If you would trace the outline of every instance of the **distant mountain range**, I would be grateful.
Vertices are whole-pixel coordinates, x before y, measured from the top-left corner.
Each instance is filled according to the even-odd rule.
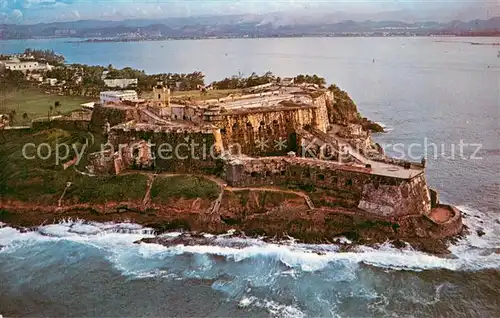
[[[134,40],[176,38],[244,37],[273,37],[306,36],[384,36],[398,35],[403,36],[438,34],[445,35],[500,35],[500,17],[496,17],[486,20],[439,22],[434,21],[416,22],[405,22],[389,20],[367,20],[363,21],[347,20],[337,21],[340,14],[336,13],[336,18],[326,15],[316,19],[286,16],[276,14],[250,15],[205,16],[148,20],[142,19],[118,21],[85,20],[69,22],[42,23],[31,25],[22,25],[8,24],[0,25],[0,39],[22,39],[56,37],[69,37],[114,40]]]

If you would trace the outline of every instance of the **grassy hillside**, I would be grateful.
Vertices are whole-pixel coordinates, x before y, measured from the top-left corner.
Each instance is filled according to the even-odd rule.
[[[215,183],[200,177],[192,176],[173,176],[171,177],[160,177],[156,178],[151,189],[151,198],[153,203],[167,203],[172,198],[181,197],[190,199],[195,198],[199,198],[216,199],[220,192],[219,186]]]
[[[94,177],[80,176],[74,179],[73,184],[68,190],[65,196],[64,204],[83,203],[95,203],[100,204],[108,202],[141,202],[145,195],[147,187],[147,176],[139,174],[127,175],[104,177]]]
[[[73,134],[60,130],[50,130],[45,132],[25,134],[19,137],[9,136],[4,136],[4,132],[0,132],[0,174],[2,177],[0,180],[0,193],[3,199],[13,199],[33,203],[54,204],[57,200],[66,186],[66,182],[75,180],[78,176],[73,169],[63,170],[61,165],[57,165],[55,153],[43,160],[39,158],[35,147],[27,147],[25,153],[27,157],[25,158],[23,154],[23,146],[29,143],[39,145],[42,143],[46,143],[54,148],[57,143],[75,144],[78,148],[86,141],[81,134]],[[42,156],[48,155],[46,148],[45,151],[41,152]],[[26,159],[33,157],[35,159]]]
[[[57,129],[43,131],[16,136],[6,131],[0,131],[0,199],[5,200],[15,200],[33,204],[56,205],[68,182],[72,182],[64,197],[63,204],[79,204],[83,203],[98,204],[109,202],[123,202],[132,201],[141,202],[146,193],[148,176],[140,174],[133,174],[114,176],[91,177],[80,174],[71,167],[64,171],[62,164],[74,158],[75,154],[72,150],[65,160],[57,162],[55,151],[57,144],[67,144],[75,147],[80,151],[86,140],[87,134],[83,132],[70,132]],[[219,187],[214,183],[199,177],[187,176],[159,177],[154,181],[151,193],[153,201],[159,203],[167,202],[171,198],[203,198],[214,199],[219,195]],[[42,148],[41,155],[47,159],[38,158],[36,147],[43,143],[49,144],[53,151],[49,157],[46,147]],[[80,163],[78,169],[83,172],[86,162],[85,157]],[[23,146],[29,143],[36,145],[27,147],[23,155]],[[61,149],[61,154],[65,155],[65,151]]]
[[[66,113],[80,108],[82,103],[90,102],[93,99],[86,97],[49,95],[42,92],[38,89],[26,89],[8,88],[4,91],[0,92],[0,114],[9,114],[13,109],[16,113],[13,125],[21,125],[29,123],[33,119],[40,117],[44,117],[48,116],[50,106],[54,106],[55,102],[58,101],[60,106],[51,114],[55,115],[59,111],[62,113]],[[27,119],[23,118],[24,112],[28,115]]]

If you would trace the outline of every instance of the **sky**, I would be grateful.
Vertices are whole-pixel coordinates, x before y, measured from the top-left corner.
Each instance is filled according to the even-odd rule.
[[[341,11],[354,14],[404,10],[423,11],[448,10],[467,11],[471,8],[479,12],[480,16],[488,17],[489,13],[486,8],[500,11],[500,0],[373,0],[282,0],[276,1],[262,0],[105,0],[0,0],[0,23],[29,24],[43,22],[70,21],[88,19],[110,20],[139,19],[145,18],[150,19],[187,16],[231,14],[262,14],[275,12],[310,13],[309,14]]]

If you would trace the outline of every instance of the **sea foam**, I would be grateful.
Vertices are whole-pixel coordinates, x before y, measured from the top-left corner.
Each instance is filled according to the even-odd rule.
[[[133,243],[141,239],[154,237],[153,230],[131,223],[100,223],[68,220],[59,224],[55,224],[40,226],[37,231],[23,233],[7,226],[0,228],[0,245],[4,246],[0,253],[11,252],[18,248],[52,240],[65,240],[91,245],[107,252],[116,266],[125,272],[134,259],[139,260],[175,258],[181,255],[207,255],[211,257],[223,257],[227,261],[238,263],[253,259],[272,259],[291,269],[308,272],[321,270],[334,263],[340,263],[344,265],[362,264],[395,270],[409,270],[416,271],[436,269],[446,269],[456,271],[473,271],[491,268],[500,268],[500,256],[499,252],[500,242],[500,223],[490,215],[467,207],[459,207],[468,215],[464,221],[471,233],[449,247],[453,257],[441,257],[414,250],[409,247],[398,249],[388,244],[383,244],[377,247],[358,246],[344,253],[338,251],[338,245],[318,245],[300,244],[293,241],[281,243],[268,243],[258,239],[249,239],[231,236],[231,233],[216,237],[215,245],[200,245],[188,246],[180,245],[167,247],[159,244]],[[481,237],[475,232],[480,227],[486,234]],[[164,237],[177,237],[180,233],[163,234]],[[242,245],[235,248],[233,242],[238,242]]]

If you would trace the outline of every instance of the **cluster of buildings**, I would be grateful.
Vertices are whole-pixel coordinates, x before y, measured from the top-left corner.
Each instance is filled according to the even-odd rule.
[[[21,59],[16,57],[11,57],[6,60],[0,60],[0,71],[6,70],[19,71],[26,73],[36,71],[49,71],[53,69],[53,66],[47,63],[40,63],[32,59],[26,58]]]
[[[100,103],[104,105],[108,103],[120,103],[126,101],[137,101],[139,100],[137,92],[133,90],[125,90],[121,91],[105,91],[100,93]]]
[[[104,82],[106,87],[111,88],[121,89],[132,88],[136,87],[138,83],[138,79],[136,78],[110,78],[108,77],[110,72],[106,70],[102,72],[101,78]]]
[[[129,79],[125,78],[115,79],[106,79],[108,78],[104,79],[105,86],[109,88],[115,88],[124,89],[130,87],[136,87],[138,83],[138,79]]]
[[[44,63],[36,61],[34,57],[26,54],[16,55],[9,56],[5,59],[0,59],[0,73],[1,73],[7,70],[14,71],[20,71],[25,75],[25,79],[39,84],[44,84],[50,86],[62,85],[66,83],[63,81],[59,81],[55,78],[43,77],[47,72],[53,70],[54,66],[48,63]]]
[[[25,76],[26,80],[42,85],[48,86],[50,90],[61,93],[66,82],[66,81],[55,78],[47,77],[47,72],[53,70],[55,67],[47,63],[42,63],[35,60],[33,56],[24,54],[20,55],[12,55],[4,57],[4,59],[0,59],[0,73],[7,70],[14,71],[21,71]],[[108,78],[109,71],[104,71],[101,77],[104,83],[105,87],[118,90],[132,89],[138,86],[138,78]],[[134,91],[135,98],[130,97],[131,91],[122,92],[118,91],[101,94],[101,102],[118,101],[121,99],[137,99],[137,95]],[[83,74],[78,70],[74,70],[74,75],[71,80],[72,83],[78,85],[83,82]]]
[[[285,156],[291,152],[299,153],[304,147],[311,147],[321,157],[322,147],[330,147],[331,160],[338,160],[341,147],[338,140],[327,135],[331,126],[329,114],[334,103],[334,97],[332,92],[313,84],[294,84],[292,78],[286,78],[278,82],[268,83],[247,89],[239,94],[232,94],[222,98],[202,100],[174,98],[169,88],[159,81],[152,89],[152,99],[140,99],[134,90],[100,92],[100,101],[93,105],[93,127],[106,127],[105,132],[118,144],[132,144],[145,134],[151,135],[153,139],[170,138],[181,140],[185,137],[198,138],[210,140],[210,145],[226,155],[261,157],[281,155]],[[362,138],[364,143],[371,149],[372,145],[369,134],[362,132],[361,126],[354,128],[352,124],[341,129],[354,138]],[[357,157],[347,155],[344,161],[364,165]],[[124,166],[118,169],[114,163],[104,169],[119,171],[128,167]],[[149,165],[162,165],[158,162],[153,164],[156,159],[152,154],[147,161]],[[185,165],[181,161],[169,165]],[[94,171],[102,170],[95,166]]]

